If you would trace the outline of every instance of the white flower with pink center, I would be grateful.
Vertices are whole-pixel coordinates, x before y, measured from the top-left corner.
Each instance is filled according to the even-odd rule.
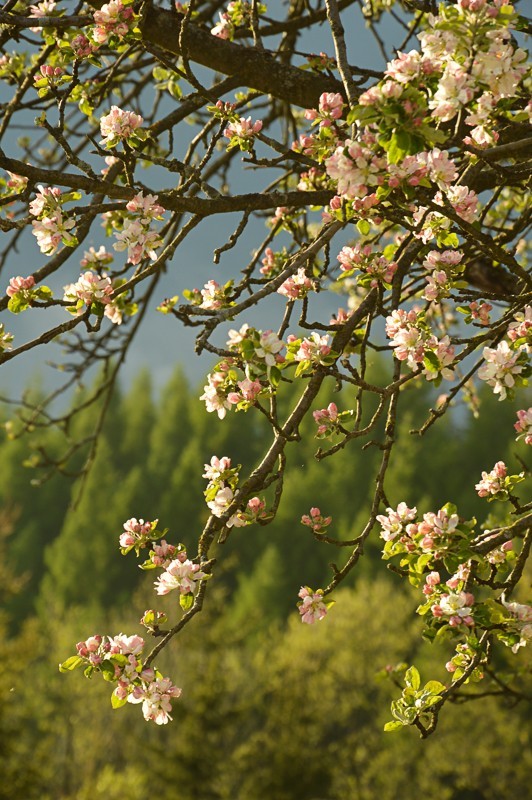
[[[446,380],[453,380],[455,376],[453,371],[450,366],[454,360],[455,352],[454,347],[450,343],[450,338],[446,335],[440,340],[433,336],[426,340],[425,345],[425,356],[429,351],[437,361],[437,365],[432,365],[432,369],[425,367],[423,373],[427,380],[433,380],[441,375]]]
[[[323,619],[326,615],[328,611],[327,606],[323,599],[322,591],[314,592],[308,587],[301,587],[298,595],[302,600],[298,604],[299,612],[301,616],[301,622],[308,624],[312,624]]]
[[[507,390],[515,386],[515,376],[517,376],[523,371],[523,365],[517,362],[520,352],[511,350],[507,342],[502,340],[495,348],[484,347],[483,356],[485,362],[480,368],[478,372],[478,377],[493,387],[494,393],[500,395],[499,400],[505,400],[507,395]]]
[[[405,502],[401,502],[395,510],[388,508],[386,515],[379,515],[375,518],[381,525],[380,537],[387,541],[391,541],[398,537],[401,533],[406,530],[407,525],[415,519],[417,515],[417,507],[409,508]]]
[[[279,359],[280,351],[285,347],[283,342],[271,329],[260,333],[260,338],[259,347],[255,349],[255,354],[257,358],[264,361],[268,368],[275,365]]]
[[[438,617],[446,616],[449,617],[449,624],[454,627],[464,624],[470,627],[474,625],[474,620],[472,616],[472,607],[474,603],[474,596],[468,592],[461,591],[456,593],[444,594],[440,596],[439,602],[432,607],[433,616]]]
[[[224,389],[225,377],[218,372],[208,374],[207,379],[208,383],[204,387],[204,394],[200,396],[199,400],[204,400],[206,405],[206,409],[209,413],[216,411],[219,419],[223,419],[226,415],[227,410],[231,408],[231,404],[228,400]]]
[[[38,245],[42,253],[49,256],[53,255],[57,250],[60,244],[63,243],[67,246],[73,246],[76,242],[75,238],[70,232],[75,225],[75,220],[71,219],[63,219],[61,212],[57,212],[53,217],[44,217],[41,219],[32,221],[32,233],[36,237]]]
[[[234,499],[234,491],[229,487],[224,487],[218,491],[213,501],[206,502],[213,515],[219,518],[225,514]],[[225,522],[227,527],[241,527],[247,524],[245,517],[238,511]]]
[[[182,561],[178,557],[168,564],[163,574],[154,583],[158,595],[165,595],[178,588],[181,595],[194,593],[198,582],[206,578],[206,574],[201,570],[199,565],[194,563],[189,559]]]
[[[207,479],[211,482],[215,482],[221,479],[224,473],[228,471],[231,467],[231,459],[228,457],[219,458],[213,455],[211,458],[210,463],[204,465],[205,472],[203,473],[202,477]]]
[[[144,640],[138,635],[127,636],[121,633],[121,634],[109,639],[110,645],[109,653],[112,654],[118,653],[126,655],[139,655],[142,651],[144,647]]]
[[[158,678],[144,685],[141,691],[136,693],[136,697],[131,695],[127,698],[132,702],[142,702],[142,707],[143,715],[146,721],[153,721],[158,725],[166,724],[172,720],[171,712],[172,708],[171,703],[172,699],[180,697],[182,690],[173,685],[170,678]]]
[[[507,332],[508,338],[515,343],[518,339],[526,339],[527,341],[522,347],[526,349],[529,353],[532,346],[532,305],[527,305],[522,312],[517,312],[514,316],[515,321],[510,324]]]
[[[451,205],[458,216],[468,223],[472,223],[478,218],[479,212],[479,199],[475,192],[470,190],[467,186],[458,185],[448,187],[446,191],[446,199]],[[434,202],[443,207],[444,203],[441,192],[437,192],[434,198]]]

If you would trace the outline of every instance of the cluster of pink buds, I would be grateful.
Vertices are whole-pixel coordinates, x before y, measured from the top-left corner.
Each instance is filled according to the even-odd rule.
[[[490,304],[485,302],[481,303],[475,301],[469,302],[469,308],[471,312],[471,318],[478,321],[479,324],[485,326],[490,324],[490,313],[494,307]]]
[[[326,532],[326,528],[332,523],[332,516],[324,517],[319,508],[315,507],[310,509],[309,515],[303,515],[301,519],[301,523],[306,526],[310,527],[315,534],[323,534]]]
[[[318,121],[321,127],[329,127],[338,121],[342,117],[345,104],[342,96],[338,93],[323,93],[320,97],[318,110],[310,109],[305,109],[305,118],[312,121],[315,125]]]
[[[18,294],[25,296],[27,296],[31,294],[30,290],[35,286],[35,278],[31,275],[25,278],[20,276],[11,278],[5,293],[11,298]]]
[[[317,436],[322,436],[327,433],[336,431],[338,420],[338,410],[335,403],[331,402],[327,408],[320,409],[313,412],[313,416],[314,420],[318,426]]]

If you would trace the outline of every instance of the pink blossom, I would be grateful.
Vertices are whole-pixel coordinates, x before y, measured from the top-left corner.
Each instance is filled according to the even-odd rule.
[[[338,410],[336,405],[332,401],[327,408],[314,411],[313,414],[314,421],[318,424],[317,436],[321,435],[329,430],[334,430],[336,426],[335,425],[338,419]]]
[[[80,277],[76,283],[64,287],[64,301],[74,303],[78,300],[88,306],[95,302],[106,304],[112,302],[113,287],[110,279],[104,272],[102,275],[89,271],[85,271]]]
[[[9,171],[6,171],[9,177],[6,183],[6,187],[15,193],[22,193],[26,188],[28,181],[27,177],[18,175]]]
[[[262,120],[258,120],[254,122],[251,121],[251,117],[246,118],[241,118],[237,121],[233,121],[229,123],[223,134],[226,138],[232,139],[235,138],[241,140],[253,140],[254,136],[259,133],[263,126]]]
[[[233,404],[236,404],[242,401],[245,401],[253,403],[262,390],[263,387],[259,381],[247,379],[246,377],[243,381],[239,381],[237,384],[240,389],[240,392],[230,392],[227,397],[229,402]]]
[[[32,221],[32,233],[36,237],[38,245],[42,253],[49,256],[53,255],[62,242],[67,246],[73,246],[76,242],[75,238],[70,232],[75,225],[75,220],[71,219],[63,219],[61,212],[57,212],[53,217],[42,217],[41,219]]]
[[[138,635],[127,636],[123,634],[120,634],[110,639],[110,654],[119,653],[126,655],[139,655],[142,651],[144,647],[144,640]]]
[[[25,278],[20,276],[11,278],[6,291],[7,296],[12,297],[20,292],[24,293],[32,289],[35,285],[35,278],[31,275]]]
[[[45,187],[38,185],[38,192],[36,198],[30,202],[29,207],[30,214],[37,217],[44,215],[49,215],[61,211],[61,190],[57,187]]]
[[[93,45],[91,41],[83,34],[79,34],[71,40],[70,45],[77,59],[89,58],[97,49],[97,46]]]
[[[100,130],[103,137],[99,144],[103,145],[116,146],[120,141],[128,139],[136,129],[142,125],[143,118],[131,111],[124,111],[114,104],[111,109],[108,115],[104,115],[100,121]]]
[[[386,515],[379,515],[375,518],[381,525],[380,536],[386,541],[391,541],[401,534],[406,528],[408,523],[415,519],[417,514],[417,507],[409,508],[405,502],[401,502],[395,511],[389,507]]]
[[[292,300],[301,299],[306,296],[307,293],[315,288],[314,282],[306,275],[304,267],[300,267],[296,273],[285,280],[281,286],[277,290],[278,293],[283,295]]]
[[[437,368],[431,364],[431,369],[426,366],[423,372],[427,380],[433,380],[441,375],[446,380],[454,380],[454,373],[450,366],[454,360],[455,352],[454,347],[450,343],[450,338],[446,335],[440,340],[431,335],[425,342],[425,353],[430,352],[435,356],[438,362]]]
[[[298,594],[302,602],[298,603],[299,611],[302,623],[312,624],[323,619],[326,615],[328,611],[327,606],[323,600],[323,593],[320,589],[317,593],[308,587],[301,587]]]
[[[124,531],[120,536],[119,540],[121,548],[127,548],[139,544],[144,547],[145,541],[150,535],[154,527],[150,521],[146,522],[142,519],[131,518],[123,524]]]
[[[219,12],[219,21],[211,30],[211,34],[224,40],[232,40],[234,33],[234,26],[228,14],[224,12]]]
[[[99,10],[95,10],[93,15],[96,26],[93,30],[92,34],[95,40],[99,44],[105,44],[112,36],[116,36],[120,39],[127,35],[134,18],[134,14],[133,9],[130,5],[126,6],[119,0],[110,0],[110,2],[102,6]]]
[[[532,445],[532,406],[526,410],[520,410],[515,413],[517,413],[518,421],[514,425],[515,430],[520,434],[517,438],[518,439],[525,437],[525,444]]]
[[[118,251],[122,251],[127,249],[127,257],[129,262],[134,265],[140,263],[144,258],[148,257],[155,262],[157,255],[155,250],[161,246],[163,242],[158,232],[149,229],[149,218],[139,218],[134,220],[126,219],[124,223],[123,230],[115,233],[115,237],[117,240],[113,245],[114,249]]]
[[[161,539],[160,544],[153,544],[153,548],[150,552],[150,560],[155,566],[167,568],[172,559],[176,553],[177,547],[168,543],[165,539]],[[177,560],[182,561],[186,560],[186,552],[182,551],[176,555]]]
[[[172,709],[171,700],[180,697],[182,690],[173,685],[170,678],[157,678],[143,686],[140,692],[137,693],[137,697],[130,695],[128,699],[132,702],[142,702],[142,707],[143,715],[146,721],[153,721],[158,725],[166,724],[173,719],[170,714]]]
[[[532,305],[527,305],[522,312],[517,312],[514,316],[514,322],[510,323],[507,333],[509,339],[513,342],[515,342],[520,339],[528,340],[526,345],[527,349],[532,343]]]
[[[218,491],[213,501],[206,502],[213,515],[219,518],[225,514],[234,499],[234,491],[229,487],[224,487]],[[246,520],[238,510],[225,523],[227,527],[241,527],[246,525]]]
[[[231,329],[228,333],[229,337],[227,341],[227,347],[232,348],[238,347],[244,339],[246,339],[251,329],[248,323],[244,323],[239,330]]]
[[[507,467],[503,461],[498,461],[490,473],[483,471],[482,474],[482,479],[475,487],[479,497],[485,497],[491,495],[495,495],[501,492],[505,492],[505,479],[507,476]]]
[[[208,374],[207,379],[208,383],[204,387],[204,394],[200,396],[199,400],[204,400],[206,405],[206,410],[210,413],[215,410],[220,420],[225,417],[227,410],[231,408],[231,404],[228,400],[224,389],[225,377],[218,372]]]
[[[328,335],[320,336],[317,332],[312,332],[309,337],[305,337],[301,342],[300,346],[294,356],[296,361],[309,361],[315,364],[325,363],[322,360],[327,357],[331,352],[331,348],[328,343],[330,338]]]
[[[231,467],[231,459],[227,457],[219,458],[213,455],[211,458],[210,463],[204,465],[205,471],[202,476],[212,482],[215,482],[223,478],[223,476]]]
[[[490,313],[493,308],[491,304],[487,303],[483,303],[479,304],[475,300],[468,304],[471,311],[471,317],[478,320],[480,325],[490,325]]]

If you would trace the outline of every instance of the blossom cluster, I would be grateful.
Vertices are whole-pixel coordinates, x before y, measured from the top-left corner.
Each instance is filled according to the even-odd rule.
[[[115,232],[116,242],[112,245],[117,252],[127,250],[127,257],[129,262],[134,265],[138,264],[145,258],[149,258],[154,261],[157,257],[156,251],[163,243],[158,231],[153,230],[153,221],[162,219],[164,208],[159,204],[157,195],[145,194],[141,191],[126,204],[128,215],[121,218],[121,228]]]
[[[141,702],[144,718],[159,725],[168,723],[171,719],[171,701],[181,695],[181,689],[173,685],[169,678],[165,678],[155,669],[143,666],[142,655],[145,643],[141,636],[120,634],[114,637],[94,635],[76,645],[77,655],[71,657],[60,665],[60,671],[67,672],[83,665],[86,677],[90,677],[95,672],[99,672],[109,681],[116,684],[111,700],[114,708],[122,707],[126,702],[135,704]]]
[[[517,475],[508,475],[508,471],[506,465],[503,461],[499,461],[494,466],[492,470],[488,473],[483,471],[481,480],[475,487],[478,495],[482,498],[502,500],[507,500],[515,485],[524,479],[524,472]]]
[[[280,354],[286,344],[271,330],[262,332],[244,323],[239,330],[233,329],[229,331],[228,347],[235,355],[218,363],[213,372],[208,374],[204,392],[200,399],[205,401],[207,412],[215,411],[220,419],[224,418],[228,410],[235,406],[239,410],[245,410],[255,403],[260,394],[270,391],[267,386],[263,386],[262,380],[272,384],[279,379],[278,366],[285,363],[285,357]],[[244,372],[243,378],[239,380],[241,368]]]
[[[238,483],[239,467],[233,468],[229,457],[222,457],[212,456],[209,464],[205,464],[204,478],[208,479],[208,484],[204,493],[208,507],[213,515],[219,518],[224,516],[235,500]],[[242,527],[251,523],[267,519],[268,515],[265,509],[265,501],[257,497],[253,497],[247,503],[246,510],[236,510],[225,522],[226,527]]]
[[[249,0],[233,0],[227,6],[226,10],[219,13],[219,21],[211,30],[211,34],[224,40],[232,41],[236,29],[245,27],[250,28],[253,13],[261,14],[266,12],[267,8],[263,3],[255,3],[255,10]]]
[[[143,121],[143,117],[131,111],[126,111],[121,109],[117,106],[113,105],[109,113],[100,119],[100,130],[102,137],[99,145],[105,145],[106,148],[114,148],[121,142],[126,142],[132,145],[137,144],[145,138],[141,132],[140,127]]]
[[[63,195],[58,187],[44,187],[39,184],[37,196],[29,205],[30,214],[37,218],[32,221],[33,234],[36,238],[41,252],[46,255],[51,256],[55,253],[61,243],[68,247],[73,247],[78,243],[75,235],[71,232],[75,225],[75,220],[64,215],[62,208],[63,203],[75,197],[73,193]]]
[[[332,517],[330,516],[324,517],[318,507],[312,507],[308,515],[303,515],[300,522],[311,529],[316,534],[325,534],[327,527],[332,523]]]
[[[451,367],[455,357],[455,350],[448,335],[439,339],[432,334],[426,323],[424,314],[415,308],[408,310],[400,309],[395,310],[386,319],[386,332],[391,341],[391,346],[394,351],[394,356],[401,361],[405,361],[412,370],[419,370],[423,365],[423,374],[427,380],[434,380],[438,382],[441,377],[447,380],[454,380],[454,373]]]
[[[230,150],[236,147],[245,152],[249,152],[253,151],[255,136],[262,130],[263,124],[261,120],[252,122],[251,117],[246,118],[238,118],[231,120],[223,131],[223,135],[230,140],[227,149]]]
[[[109,3],[102,5],[100,9],[94,11],[93,15],[95,26],[92,30],[92,36],[98,45],[109,44],[114,37],[119,40],[123,39],[129,32],[134,22],[135,17],[133,9],[131,5],[123,3],[122,0],[110,0]]]
[[[514,425],[515,430],[519,433],[518,440],[524,436],[525,444],[532,445],[532,406],[526,410],[520,410],[515,413],[517,413],[518,421]]]
[[[325,602],[324,599],[323,591],[319,590],[315,592],[308,586],[303,586],[297,595],[302,599],[297,603],[302,622],[308,624],[312,624],[323,619],[326,615],[330,606],[333,604],[333,601]]]
[[[397,269],[397,262],[389,261],[384,255],[374,252],[370,244],[364,244],[359,241],[355,243],[354,247],[344,246],[337,257],[342,269],[342,278],[349,277],[357,270],[361,270],[362,276],[357,279],[357,283],[361,286],[373,287],[382,284],[388,288]]]

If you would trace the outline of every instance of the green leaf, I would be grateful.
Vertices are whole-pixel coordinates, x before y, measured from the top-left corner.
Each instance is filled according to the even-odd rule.
[[[127,703],[127,698],[119,698],[113,693],[111,696],[111,704],[113,709],[117,709],[123,706]]]
[[[180,595],[179,601],[181,608],[185,611],[189,610],[193,606],[194,599],[193,595],[189,593],[189,594]]]
[[[370,233],[371,227],[370,222],[366,219],[361,219],[357,222],[356,226],[359,232],[362,236],[366,236]]]
[[[427,683],[424,687],[424,691],[432,694],[436,694],[440,695],[442,693],[446,690],[446,686],[440,682],[436,680],[432,680]]]
[[[75,669],[82,664],[84,660],[79,656],[70,656],[66,661],[62,662],[59,666],[59,672],[64,673]]]
[[[417,691],[420,686],[420,676],[418,671],[416,667],[412,665],[405,674],[405,681],[406,685]]]
[[[386,732],[392,732],[399,729],[403,727],[403,723],[397,720],[392,720],[394,721],[390,721],[385,724],[383,730]]]

